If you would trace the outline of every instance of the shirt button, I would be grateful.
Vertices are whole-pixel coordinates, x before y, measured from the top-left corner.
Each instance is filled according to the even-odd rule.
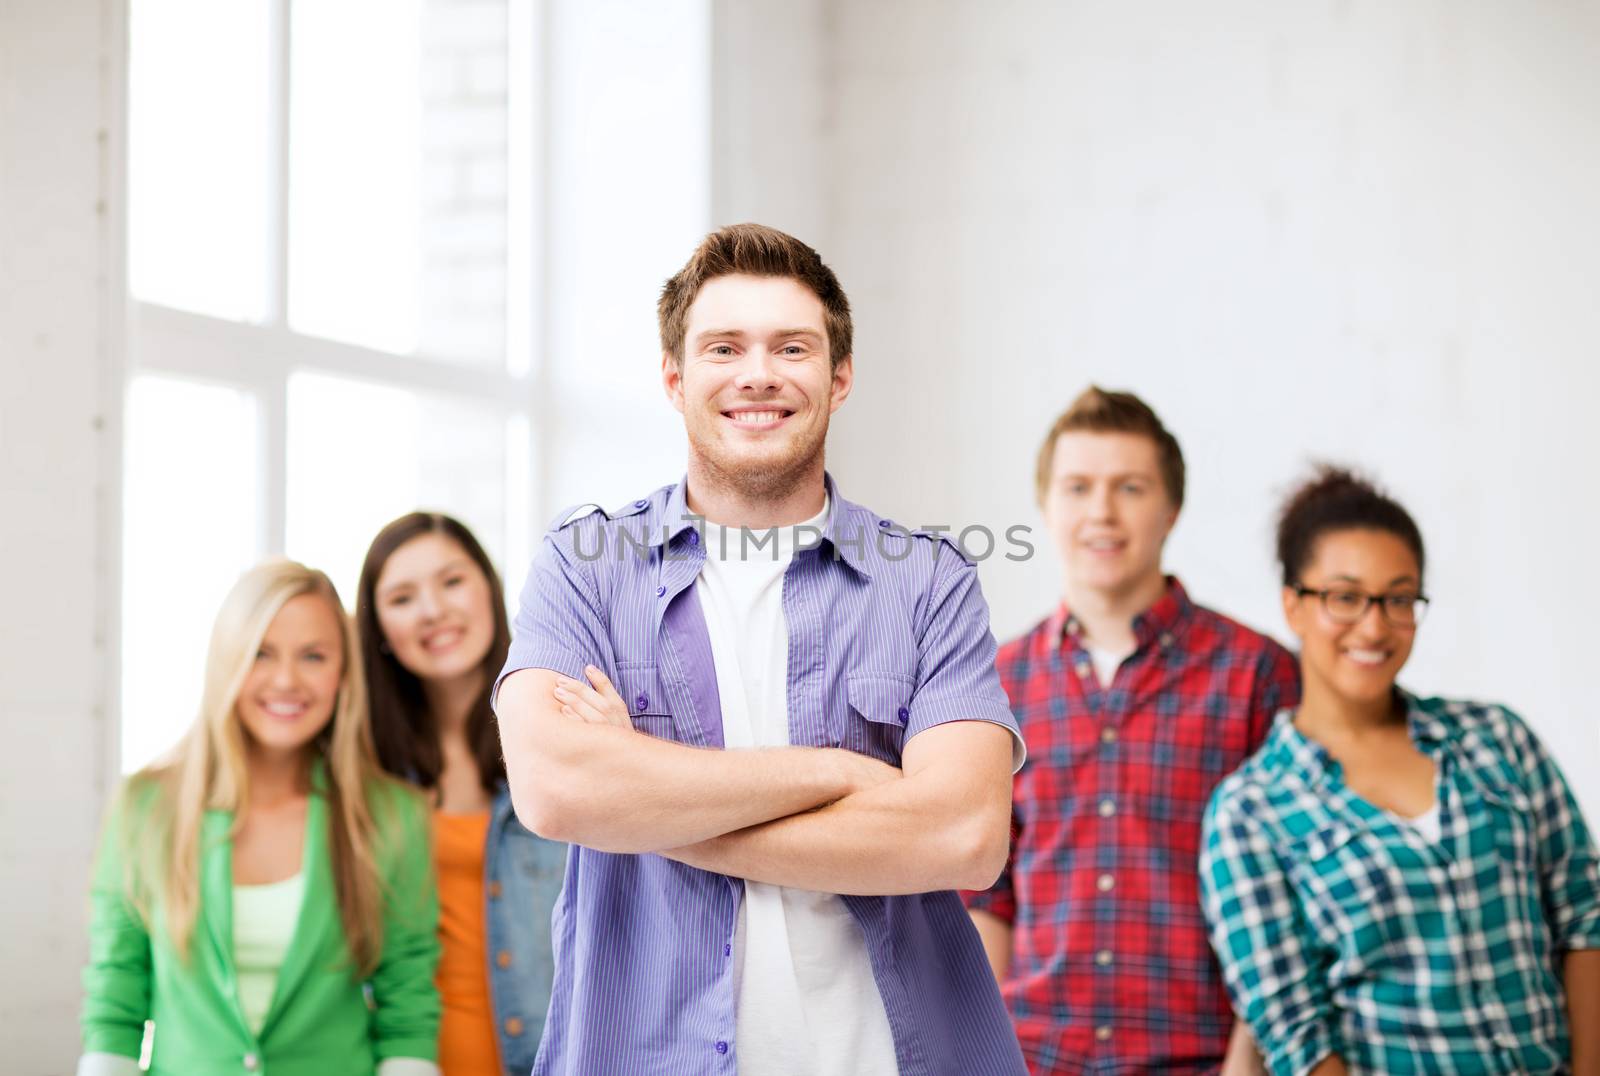
[[[1095,960],[1096,964],[1102,967],[1106,967],[1111,965],[1113,961],[1113,955],[1111,951],[1107,950],[1101,950],[1096,955]]]
[[[634,508],[644,508],[648,502],[644,500],[637,500],[634,504]]]
[[[1095,1029],[1095,1037],[1098,1041],[1103,1042],[1109,1041],[1112,1036],[1112,1027],[1103,1025]]]
[[[637,711],[642,712],[649,706],[649,697],[645,694],[640,694],[635,701],[635,707]]]
[[[1098,808],[1099,814],[1103,817],[1111,817],[1116,813],[1116,809],[1114,801],[1108,798],[1101,801]]]
[[[731,943],[725,943],[724,950],[724,956],[726,957],[731,956]]]
[[[514,1037],[522,1035],[524,1027],[523,1023],[519,1018],[511,1017],[504,1022],[504,1028],[507,1033]]]
[[[1160,635],[1159,642],[1162,647],[1171,647],[1173,643],[1173,637],[1169,632],[1165,632]]]
[[[688,542],[692,545],[698,545],[700,540],[699,532],[691,530],[688,537]]]
[[[715,1049],[718,1054],[726,1054],[728,1050],[728,1042],[720,1040],[715,1043]]]
[[[666,592],[666,589],[664,585],[659,585],[656,589],[656,595],[660,597],[664,596]]]
[[[1080,678],[1088,676],[1091,670],[1089,662],[1081,660],[1075,664],[1075,671]]]
[[[891,526],[891,521],[884,519],[880,519],[877,525],[881,528],[887,528]]]
[[[496,954],[496,963],[499,968],[504,969],[509,968],[512,963],[512,957],[509,951],[501,950]]]
[[[259,1067],[259,1059],[257,1055],[253,1053],[249,1053],[243,1056],[242,1061],[243,1066],[246,1071],[255,1072]]]
[[[898,709],[897,714],[899,720],[903,723],[909,720],[909,712],[908,708],[902,706]]]
[[[1107,727],[1102,729],[1100,739],[1105,744],[1112,744],[1116,742],[1118,738],[1118,734],[1115,728]]]
[[[1115,882],[1113,875],[1106,873],[1099,876],[1096,883],[1098,889],[1102,892],[1109,892],[1114,888]]]
[[[502,890],[501,884],[497,881],[490,881],[488,888],[488,893],[491,899],[497,899],[501,896]]]

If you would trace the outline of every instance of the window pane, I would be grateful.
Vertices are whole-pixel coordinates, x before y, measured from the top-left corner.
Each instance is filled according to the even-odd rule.
[[[130,13],[129,256],[130,289],[141,299],[229,319],[260,320],[265,316],[268,258],[267,213],[268,149],[268,6],[266,0],[133,0]]]
[[[125,773],[146,764],[175,743],[194,718],[200,699],[210,627],[226,591],[259,556],[257,415],[253,399],[242,391],[174,379],[139,375],[131,380],[127,401],[124,511],[122,667],[122,762]]]
[[[287,551],[290,555],[329,573],[347,605],[353,606],[360,565],[367,546],[382,524],[415,509],[439,510],[458,517],[473,530],[500,567],[509,512],[519,519],[523,506],[506,504],[505,473],[506,422],[493,411],[451,398],[302,371],[291,376],[288,397]]]
[[[504,363],[505,331],[507,117],[505,0],[325,0],[295,6],[291,34],[291,88],[289,321],[295,330],[379,349],[488,365]]]

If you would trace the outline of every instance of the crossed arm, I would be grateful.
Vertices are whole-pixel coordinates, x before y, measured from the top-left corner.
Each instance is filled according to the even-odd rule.
[[[846,750],[818,748],[702,750],[635,733],[625,705],[600,670],[590,669],[588,685],[546,670],[530,669],[513,674],[501,685],[498,707],[513,799],[521,820],[538,834],[607,852],[656,852],[695,867],[756,881],[834,893],[881,895],[988,886],[1002,867],[1007,848],[1010,801],[1010,732],[986,721],[958,721],[928,729],[905,744],[902,770]]]

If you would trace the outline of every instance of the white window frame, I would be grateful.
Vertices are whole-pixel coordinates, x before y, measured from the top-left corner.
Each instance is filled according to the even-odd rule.
[[[128,296],[126,379],[149,374],[219,384],[245,391],[256,401],[259,417],[259,550],[279,554],[285,549],[287,522],[288,394],[290,377],[297,372],[328,374],[416,392],[449,394],[506,420],[523,418],[530,454],[545,423],[540,413],[542,364],[536,354],[537,298],[543,294],[541,241],[544,195],[540,160],[543,134],[544,7],[529,0],[508,0],[507,203],[508,246],[506,355],[498,368],[475,367],[428,355],[391,353],[297,332],[287,323],[291,4],[297,0],[269,0],[269,177],[267,206],[268,268],[265,316],[259,321],[243,322],[209,316]],[[513,459],[508,437],[506,472],[509,509],[517,489],[526,508],[519,516],[507,511],[503,537],[506,569],[521,565],[529,554],[540,485],[534,459]]]

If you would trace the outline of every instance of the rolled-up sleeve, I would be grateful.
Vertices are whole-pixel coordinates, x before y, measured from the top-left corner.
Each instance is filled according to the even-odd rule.
[[[1518,716],[1502,708],[1512,746],[1527,777],[1535,834],[1543,904],[1558,950],[1600,949],[1600,861],[1592,834],[1561,770],[1537,736]]]
[[[975,566],[943,547],[935,561],[935,581],[919,635],[917,685],[910,702],[905,739],[936,725],[958,720],[983,720],[1008,728],[1013,742],[1013,772],[1021,768],[1027,752],[995,667],[997,646],[989,625],[989,611],[980,587]]]
[[[1279,858],[1266,835],[1250,821],[1225,782],[1213,798],[1204,816],[1200,865],[1202,901],[1214,948],[1236,1011],[1249,1026],[1270,1073],[1276,1076],[1304,1076],[1328,1056],[1342,1053],[1324,971],[1313,958],[1308,929]]]
[[[593,664],[605,670],[613,667],[595,564],[580,555],[582,548],[602,548],[603,536],[587,533],[602,524],[591,517],[549,533],[533,560],[521,593],[508,656],[494,686],[495,696],[507,675],[528,668],[549,669],[583,682],[585,665]]]

